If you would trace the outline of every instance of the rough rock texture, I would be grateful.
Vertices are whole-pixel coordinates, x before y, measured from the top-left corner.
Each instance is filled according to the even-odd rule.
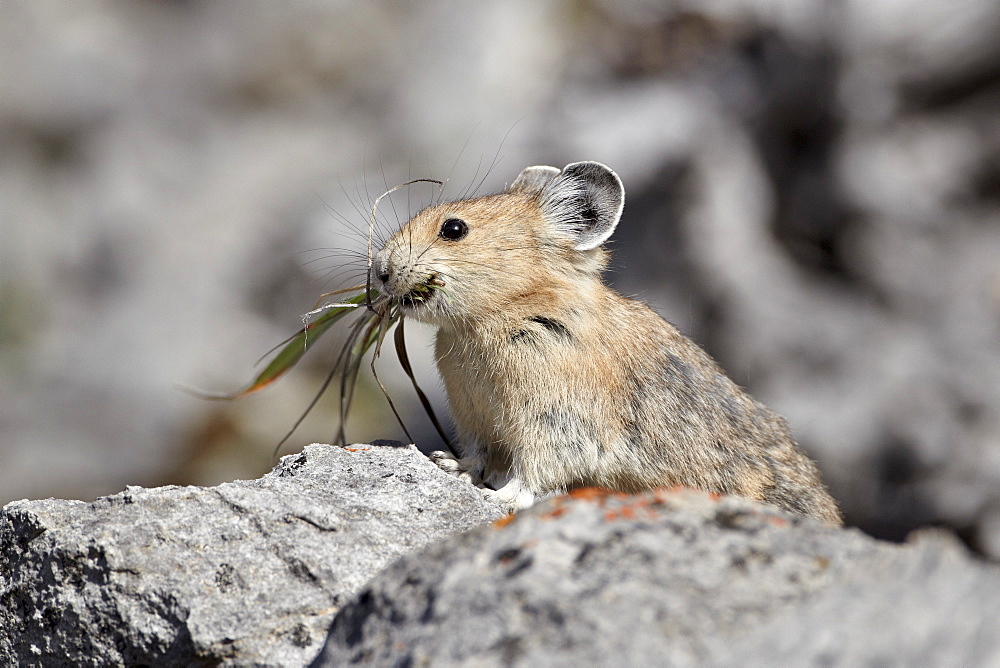
[[[723,665],[1000,665],[1000,570],[973,560],[957,542],[938,532],[921,533],[909,546],[883,543],[852,529],[832,529],[739,499],[680,489],[631,496],[587,489],[545,502],[515,517],[505,516],[470,485],[442,473],[410,446],[310,446],[257,481],[240,481],[213,487],[134,488],[92,503],[53,500],[13,502],[0,512],[0,665],[349,665]]]
[[[397,555],[503,515],[469,485],[442,473],[412,447],[354,446],[347,448],[311,445],[298,455],[285,457],[273,471],[256,481],[239,481],[214,487],[129,488],[119,494],[88,503],[61,500],[19,501],[7,505],[0,516],[0,665],[150,665],[302,665],[316,655],[332,616],[346,599]]]
[[[550,501],[519,515],[404,557],[374,579],[336,618],[325,648],[313,666],[374,665],[637,665],[883,665],[887,664],[936,665],[986,665],[1000,661],[1000,626],[995,615],[1000,585],[996,569],[975,564],[952,542],[930,540],[903,547],[880,543],[854,530],[834,530],[732,498],[721,499],[691,491],[664,491],[631,497],[582,490],[571,496]]]

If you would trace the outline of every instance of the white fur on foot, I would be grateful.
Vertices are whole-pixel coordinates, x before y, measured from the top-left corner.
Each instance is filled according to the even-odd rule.
[[[497,490],[483,489],[484,495],[495,500],[500,502],[510,512],[516,512],[530,507],[534,504],[535,498],[534,493],[529,489],[525,483],[518,478],[511,478],[504,486]]]
[[[460,469],[460,461],[450,453],[438,450],[440,451],[433,451],[430,455],[431,461],[444,471],[451,473],[457,473]]]
[[[443,451],[435,451],[430,454],[430,460],[442,470],[448,473],[473,484],[479,484],[481,480],[477,472],[478,468],[479,460],[475,458],[457,458],[450,453]]]

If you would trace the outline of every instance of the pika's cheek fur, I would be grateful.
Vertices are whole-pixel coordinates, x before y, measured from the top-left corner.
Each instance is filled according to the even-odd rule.
[[[795,446],[785,421],[737,387],[705,352],[639,301],[629,300],[603,284],[600,274],[608,258],[602,246],[618,224],[624,203],[624,190],[616,173],[600,163],[580,162],[563,168],[529,167],[502,193],[433,206],[414,216],[376,255],[373,266],[385,292],[405,306],[405,314],[438,326],[435,355],[448,394],[462,458],[436,453],[434,459],[444,470],[468,477],[514,510],[531,505],[539,497],[587,484],[631,492],[664,485],[685,485],[710,491],[744,496],[837,526],[841,521],[839,510],[823,485],[815,465]]]

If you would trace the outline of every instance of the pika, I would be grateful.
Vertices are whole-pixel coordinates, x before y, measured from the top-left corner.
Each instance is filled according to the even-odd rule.
[[[708,354],[642,302],[624,297],[603,283],[601,275],[609,256],[603,245],[617,227],[624,205],[624,188],[616,172],[598,162],[575,162],[561,170],[547,166],[526,167],[504,192],[427,207],[402,226],[373,257],[373,269],[387,295],[401,303],[404,315],[436,326],[435,357],[447,394],[462,458],[438,451],[431,456],[442,469],[466,477],[513,510],[529,507],[540,497],[582,486],[598,486],[631,493],[656,487],[679,485],[749,498],[836,526],[842,523],[840,511],[822,483],[816,466],[794,443],[785,420],[738,388]]]

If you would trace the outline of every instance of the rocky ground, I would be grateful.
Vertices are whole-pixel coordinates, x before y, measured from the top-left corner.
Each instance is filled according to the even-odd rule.
[[[375,574],[401,554],[500,517],[502,513],[487,504],[479,492],[439,471],[412,447],[359,445],[347,449],[311,445],[304,453],[286,458],[261,480],[228,483],[212,488],[187,487],[135,488],[90,503],[54,500],[12,503],[3,509],[0,602],[0,657],[8,664],[116,665],[213,663],[222,659],[237,664],[304,665],[319,651],[333,614]]]
[[[674,488],[631,496],[584,489],[543,503],[519,515],[504,517],[469,484],[442,473],[414,448],[384,443],[341,448],[316,444],[288,457],[263,478],[210,487],[135,488],[90,503],[52,500],[11,502],[0,514],[0,662],[13,665],[455,665],[908,665],[991,665],[1000,660],[1000,571],[971,557],[960,543],[943,532],[923,532],[901,546],[877,541],[854,529],[832,529],[739,499]]]

